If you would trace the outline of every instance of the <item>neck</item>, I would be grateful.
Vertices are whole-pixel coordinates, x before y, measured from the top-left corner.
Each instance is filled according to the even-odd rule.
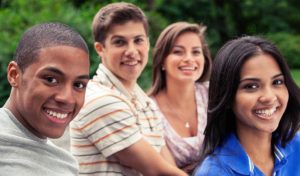
[[[14,87],[12,87],[11,90],[9,98],[8,98],[3,106],[3,108],[9,109],[11,112],[17,112],[16,107],[15,108],[16,103],[13,101],[17,98],[15,98],[16,91]]]
[[[132,92],[134,89],[136,82],[130,82],[126,81],[128,82],[122,81],[121,81],[123,85],[128,92]]]
[[[10,96],[6,102],[3,107],[9,110],[13,115],[16,119],[17,120],[34,135],[38,137],[38,138],[45,139],[48,137],[44,136],[43,136],[37,132],[37,130],[32,127],[26,120],[24,117],[25,114],[24,114],[21,112],[20,111],[17,105],[18,105],[18,102],[16,102],[15,92],[14,91],[16,90],[12,90]],[[14,89],[13,87],[12,89]]]
[[[185,137],[197,136],[198,122],[197,109],[195,93],[195,83],[191,84],[186,84],[180,83],[182,84],[168,84],[165,90],[159,92],[155,97],[160,108],[165,117],[169,122],[174,129],[180,136]]]
[[[186,102],[194,102],[195,100],[195,83],[189,84],[184,84],[180,83],[182,84],[167,84],[165,91],[162,91],[163,95],[164,93],[166,97],[169,102],[176,102],[177,105],[188,105],[190,104]]]
[[[258,135],[254,133],[245,132],[244,134],[238,133],[239,140],[247,154],[256,166],[266,175],[270,175],[273,171],[274,163],[274,159],[272,147],[272,134],[262,133],[259,134],[261,135]]]

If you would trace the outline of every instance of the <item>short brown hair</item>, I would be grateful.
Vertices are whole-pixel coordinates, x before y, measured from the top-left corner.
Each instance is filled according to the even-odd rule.
[[[166,77],[165,72],[161,69],[167,57],[170,53],[174,45],[177,38],[183,33],[188,32],[192,32],[198,35],[202,46],[203,54],[205,59],[205,63],[203,73],[197,82],[207,81],[210,75],[211,67],[212,64],[210,52],[207,44],[205,40],[204,33],[206,29],[206,26],[185,22],[178,22],[170,25],[162,31],[156,42],[153,52],[153,76],[152,87],[149,92],[150,95],[156,95],[160,91],[166,88]]]
[[[102,7],[94,17],[92,25],[93,34],[94,36],[94,41],[99,42],[103,45],[107,35],[107,34],[111,27],[116,24],[123,24],[129,21],[142,22],[146,33],[148,33],[148,27],[149,29],[148,21],[143,11],[138,7],[133,4],[124,2],[120,2],[118,3],[112,3]]]

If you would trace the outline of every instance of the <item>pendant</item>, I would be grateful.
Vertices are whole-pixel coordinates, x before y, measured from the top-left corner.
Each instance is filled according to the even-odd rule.
[[[185,128],[190,128],[190,126],[188,122],[185,123]]]

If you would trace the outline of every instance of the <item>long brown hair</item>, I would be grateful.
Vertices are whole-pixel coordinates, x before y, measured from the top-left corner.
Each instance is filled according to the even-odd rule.
[[[170,25],[164,29],[158,38],[156,42],[155,46],[153,50],[153,77],[152,86],[149,91],[149,95],[152,96],[158,94],[158,92],[166,88],[166,77],[165,72],[161,69],[167,57],[170,53],[172,49],[177,38],[183,33],[188,32],[192,32],[198,35],[202,45],[203,53],[205,59],[205,63],[203,73],[197,82],[207,81],[209,77],[211,68],[211,57],[209,49],[204,37],[204,33],[206,29],[205,26],[192,23],[184,22],[177,22]]]

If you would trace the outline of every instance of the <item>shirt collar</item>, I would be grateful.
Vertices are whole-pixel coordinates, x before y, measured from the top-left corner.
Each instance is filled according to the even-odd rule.
[[[118,78],[107,68],[102,64],[99,64],[99,66],[96,72],[96,75],[93,76],[93,81],[97,82],[104,86],[109,88],[114,91],[118,93],[119,95],[124,96],[130,100],[135,106],[138,110],[139,109],[143,107],[148,107],[148,106],[152,109],[156,109],[152,102],[151,101],[141,88],[136,83],[132,92],[129,92]],[[140,103],[135,103],[138,101]]]
[[[99,66],[96,72],[96,74],[93,78],[93,81],[99,82],[101,84],[111,89],[119,92],[119,93],[124,95],[129,98],[132,98],[132,94],[129,93],[129,92],[124,86],[118,78],[108,69],[102,64],[99,64]],[[136,84],[134,89],[136,89]]]
[[[279,144],[275,144],[274,150],[275,158],[276,159],[275,162],[274,170],[275,172],[281,168],[281,167],[287,163],[287,159],[289,155],[291,155],[294,151],[294,147],[292,146],[296,145],[294,143],[298,141],[296,140],[292,140],[299,138],[300,133],[296,133],[296,134],[291,141],[289,141],[285,147]]]
[[[236,136],[234,133],[231,133],[225,140],[223,144],[215,150],[214,154],[216,154],[220,156],[220,160],[228,166],[233,170],[241,174],[247,175],[251,175],[251,172],[253,175],[255,167],[254,164],[241,145]],[[275,160],[274,171],[275,171],[280,168],[286,163],[287,159],[286,159],[293,151],[292,145],[290,141],[285,147],[283,147],[279,144],[275,144],[274,148]]]
[[[254,166],[252,162],[244,150],[234,134],[232,132],[225,140],[223,144],[215,150],[214,154],[216,154],[220,156],[220,160],[226,165],[240,174],[249,175],[252,170],[253,173],[254,167]]]

